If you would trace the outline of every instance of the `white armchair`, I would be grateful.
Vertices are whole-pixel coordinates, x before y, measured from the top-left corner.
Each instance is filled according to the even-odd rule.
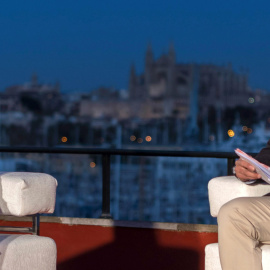
[[[222,177],[217,177],[210,180],[208,184],[208,192],[210,207],[210,212],[213,217],[217,217],[219,210],[223,204],[235,198],[242,197],[247,197],[262,196],[270,192],[270,185],[263,182],[256,184],[248,185],[242,182],[233,176],[226,176]],[[219,258],[218,243],[214,243],[206,246],[205,249],[205,270],[222,270]],[[270,270],[270,245],[262,245],[262,260],[263,270]]]
[[[54,211],[56,194],[57,180],[48,174],[40,173],[14,172],[8,172],[6,173],[0,173],[0,215],[22,216],[35,215],[41,213],[53,213]],[[56,245],[53,239],[46,237],[38,236],[38,223],[32,228],[0,227],[0,231],[13,231],[30,233],[34,234],[0,234],[0,269],[3,270],[56,270]]]

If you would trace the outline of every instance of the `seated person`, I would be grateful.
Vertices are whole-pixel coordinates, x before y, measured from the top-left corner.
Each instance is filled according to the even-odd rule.
[[[227,203],[223,206],[221,208],[218,215],[218,237],[220,257],[222,270],[262,270],[262,256],[260,246],[262,244],[270,244],[270,196],[265,196],[261,197],[247,197],[237,198]],[[247,183],[255,182],[262,177],[256,172],[254,167],[243,160],[240,159],[236,161],[236,165],[234,169],[236,177],[240,180]],[[269,140],[266,147],[261,150],[255,158],[262,163],[270,166],[270,140]]]

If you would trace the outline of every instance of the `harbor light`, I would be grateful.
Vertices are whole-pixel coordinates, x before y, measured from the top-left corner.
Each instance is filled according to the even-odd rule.
[[[144,142],[143,141],[143,139],[142,138],[138,138],[137,142],[140,143]]]
[[[146,136],[145,140],[148,142],[150,142],[152,140],[151,136]]]
[[[67,140],[67,137],[63,136],[61,139],[61,140],[63,143],[67,142],[68,138]]]
[[[94,162],[90,162],[90,166],[91,168],[95,168],[96,167],[96,163]]]
[[[136,136],[132,135],[131,134],[130,139],[131,141],[135,141],[136,140]]]
[[[230,129],[229,131],[228,129],[228,133],[229,137],[234,137],[235,135],[234,131]]]

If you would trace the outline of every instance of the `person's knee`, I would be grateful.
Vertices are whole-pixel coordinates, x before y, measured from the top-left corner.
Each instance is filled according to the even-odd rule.
[[[223,205],[220,209],[218,215],[218,224],[222,223],[226,223],[231,221],[233,219],[235,220],[237,215],[238,217],[239,213],[242,213],[242,215],[247,208],[248,198],[244,197],[240,197],[232,200]]]
[[[233,232],[242,233],[247,236],[256,240],[258,237],[255,227],[253,225],[254,221],[250,215],[250,211],[252,212],[254,202],[251,198],[245,197],[234,199],[223,205],[220,209],[218,216],[218,229],[219,233],[226,234],[233,234]]]

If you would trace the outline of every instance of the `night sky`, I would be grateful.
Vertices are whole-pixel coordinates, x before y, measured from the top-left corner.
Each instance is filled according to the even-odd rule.
[[[152,44],[155,58],[168,51],[169,43],[174,43],[178,62],[184,62],[211,63],[219,65],[231,63],[235,70],[239,71],[243,67],[249,69],[249,80],[252,87],[270,90],[270,1],[240,1],[234,0],[220,1],[216,0],[210,1],[186,1],[176,0],[170,1],[150,0],[146,1],[108,0],[99,1],[87,0],[68,1],[36,0],[2,0],[0,6],[0,91],[13,84],[20,84],[28,81],[33,73],[37,73],[41,82],[52,83],[59,81],[63,92],[82,91],[89,91],[100,86],[127,88],[130,65],[134,63],[138,72],[142,72],[143,68],[145,51],[148,44]]]

